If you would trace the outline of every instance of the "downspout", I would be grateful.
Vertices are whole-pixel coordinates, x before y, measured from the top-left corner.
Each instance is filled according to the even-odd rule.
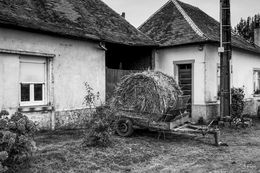
[[[105,45],[105,42],[101,41],[100,43],[99,41],[99,46],[102,50],[107,51],[107,49]]]

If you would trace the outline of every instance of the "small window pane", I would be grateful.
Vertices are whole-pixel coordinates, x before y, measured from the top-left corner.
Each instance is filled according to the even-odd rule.
[[[260,94],[260,79],[259,81],[260,74],[259,76],[260,72],[258,71],[254,71],[254,94]]]
[[[41,84],[34,84],[34,100],[37,101],[42,101],[43,99],[43,91],[42,93],[43,89],[43,85]]]
[[[220,98],[220,66],[218,63],[217,68],[217,94],[219,100]]]
[[[29,101],[30,101],[30,84],[21,84],[21,100],[22,102]]]

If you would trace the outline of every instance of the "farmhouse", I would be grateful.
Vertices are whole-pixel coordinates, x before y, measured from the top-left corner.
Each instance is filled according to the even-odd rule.
[[[72,128],[80,123],[88,114],[89,110],[83,103],[85,93],[84,82],[88,82],[95,92],[99,92],[102,103],[105,101],[106,83],[106,69],[128,69],[137,70],[140,68],[153,68],[152,54],[152,50],[155,45],[154,41],[129,24],[125,19],[116,13],[100,0],[36,0],[2,0],[0,3],[0,110],[6,110],[12,113],[18,110],[30,117],[33,121],[38,121],[41,128],[62,128],[67,127]]]
[[[218,54],[219,40],[219,23],[198,8],[176,0],[170,0],[154,14],[143,24],[139,28],[142,32],[146,34],[154,40],[161,46],[156,50],[155,61],[155,69],[174,76],[184,91],[184,94],[191,95],[190,108],[193,118],[196,120],[201,117],[205,119],[209,119],[213,116],[217,116],[219,108],[219,98],[220,74],[220,58]],[[232,35],[232,42],[233,50],[231,64],[231,87],[244,87],[247,100],[247,105],[245,113],[256,114],[257,108],[259,104],[260,97],[259,93],[260,82],[259,78],[260,70],[260,28],[255,30],[255,44],[250,43],[234,33]]]

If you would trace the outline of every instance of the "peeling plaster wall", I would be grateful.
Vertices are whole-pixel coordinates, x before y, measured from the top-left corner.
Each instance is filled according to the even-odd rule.
[[[53,93],[55,94],[50,97],[51,104],[54,106],[55,112],[71,111],[76,110],[86,109],[86,105],[83,105],[83,101],[85,94],[84,82],[88,82],[95,92],[99,92],[103,103],[105,100],[105,51],[99,48],[98,43],[87,41],[82,41],[33,33],[8,29],[0,28],[0,49],[16,50],[52,54],[56,55],[53,59]],[[19,55],[0,53],[0,109],[6,109],[12,112],[16,111],[19,106]],[[47,123],[41,123],[42,128],[43,126],[49,127],[49,124],[51,116],[49,112],[44,114],[31,113],[27,113],[32,119],[38,121]],[[42,120],[46,118],[48,120]]]

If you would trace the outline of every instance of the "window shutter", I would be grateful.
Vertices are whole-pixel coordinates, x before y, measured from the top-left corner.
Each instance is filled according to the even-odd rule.
[[[22,62],[20,63],[21,67],[21,74],[20,72],[21,78],[20,76],[21,83],[44,83],[45,79],[45,63],[41,63],[27,62]]]

